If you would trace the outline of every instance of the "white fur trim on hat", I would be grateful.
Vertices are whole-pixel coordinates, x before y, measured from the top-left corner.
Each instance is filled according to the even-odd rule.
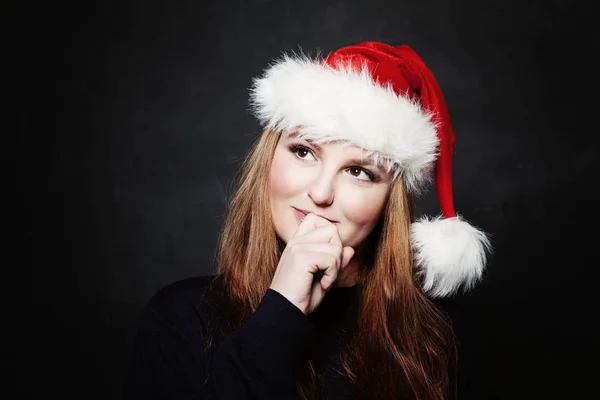
[[[406,97],[399,96],[389,87],[382,87],[374,81],[366,67],[359,71],[343,65],[336,69],[304,56],[285,56],[269,67],[261,78],[255,78],[251,93],[251,104],[256,116],[266,128],[282,132],[297,132],[299,136],[319,142],[330,141],[348,141],[368,151],[370,155],[392,161],[396,169],[402,176],[409,190],[417,193],[429,180],[437,154],[439,141],[431,114],[423,111],[419,104]]]
[[[431,297],[445,297],[453,295],[462,285],[465,290],[471,289],[481,278],[486,261],[486,252],[491,249],[491,244],[485,233],[472,226],[460,216],[450,218],[437,217],[432,219],[423,217],[411,225],[411,237],[418,273],[423,279],[423,289]]]

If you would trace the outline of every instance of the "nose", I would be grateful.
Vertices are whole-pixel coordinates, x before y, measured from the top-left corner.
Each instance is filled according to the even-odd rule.
[[[317,176],[311,184],[308,191],[308,195],[315,204],[321,207],[329,206],[333,203],[335,195],[334,184],[334,179],[327,174],[323,172]]]

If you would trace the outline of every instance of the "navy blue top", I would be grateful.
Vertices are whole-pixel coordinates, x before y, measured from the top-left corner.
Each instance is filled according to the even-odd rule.
[[[196,277],[170,284],[156,293],[145,308],[141,319],[130,370],[125,387],[125,400],[138,399],[276,399],[281,400],[296,399],[295,368],[310,356],[324,377],[326,399],[356,399],[351,384],[343,373],[340,356],[344,329],[347,325],[351,308],[357,298],[357,288],[333,288],[314,312],[307,316],[278,292],[269,289],[249,321],[238,330],[229,333],[213,316],[218,307],[211,284],[212,277]],[[469,331],[463,321],[459,320],[451,307],[444,309],[451,321],[459,342],[458,391],[460,400],[475,399],[484,400],[489,398],[476,338],[468,335]],[[217,331],[209,351],[205,352],[208,322],[216,325]]]

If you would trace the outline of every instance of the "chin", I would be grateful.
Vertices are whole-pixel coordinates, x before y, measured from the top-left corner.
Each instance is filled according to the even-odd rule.
[[[293,237],[298,227],[294,220],[294,224],[293,225],[289,223],[277,224],[276,222],[274,227],[277,238],[285,244],[287,244]]]
[[[287,244],[294,236],[298,227],[298,225],[297,224],[290,226],[286,226],[281,235],[279,235],[279,236],[284,243]]]

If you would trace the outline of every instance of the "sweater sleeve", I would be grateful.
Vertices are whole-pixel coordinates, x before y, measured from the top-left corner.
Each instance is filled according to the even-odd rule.
[[[306,316],[283,296],[272,290],[268,290],[260,304],[246,325],[221,339],[209,352],[205,352],[204,317],[191,303],[189,297],[173,290],[167,290],[152,299],[144,311],[135,346],[131,369],[125,385],[125,400],[142,399],[295,399],[295,366],[311,335],[312,327]]]

